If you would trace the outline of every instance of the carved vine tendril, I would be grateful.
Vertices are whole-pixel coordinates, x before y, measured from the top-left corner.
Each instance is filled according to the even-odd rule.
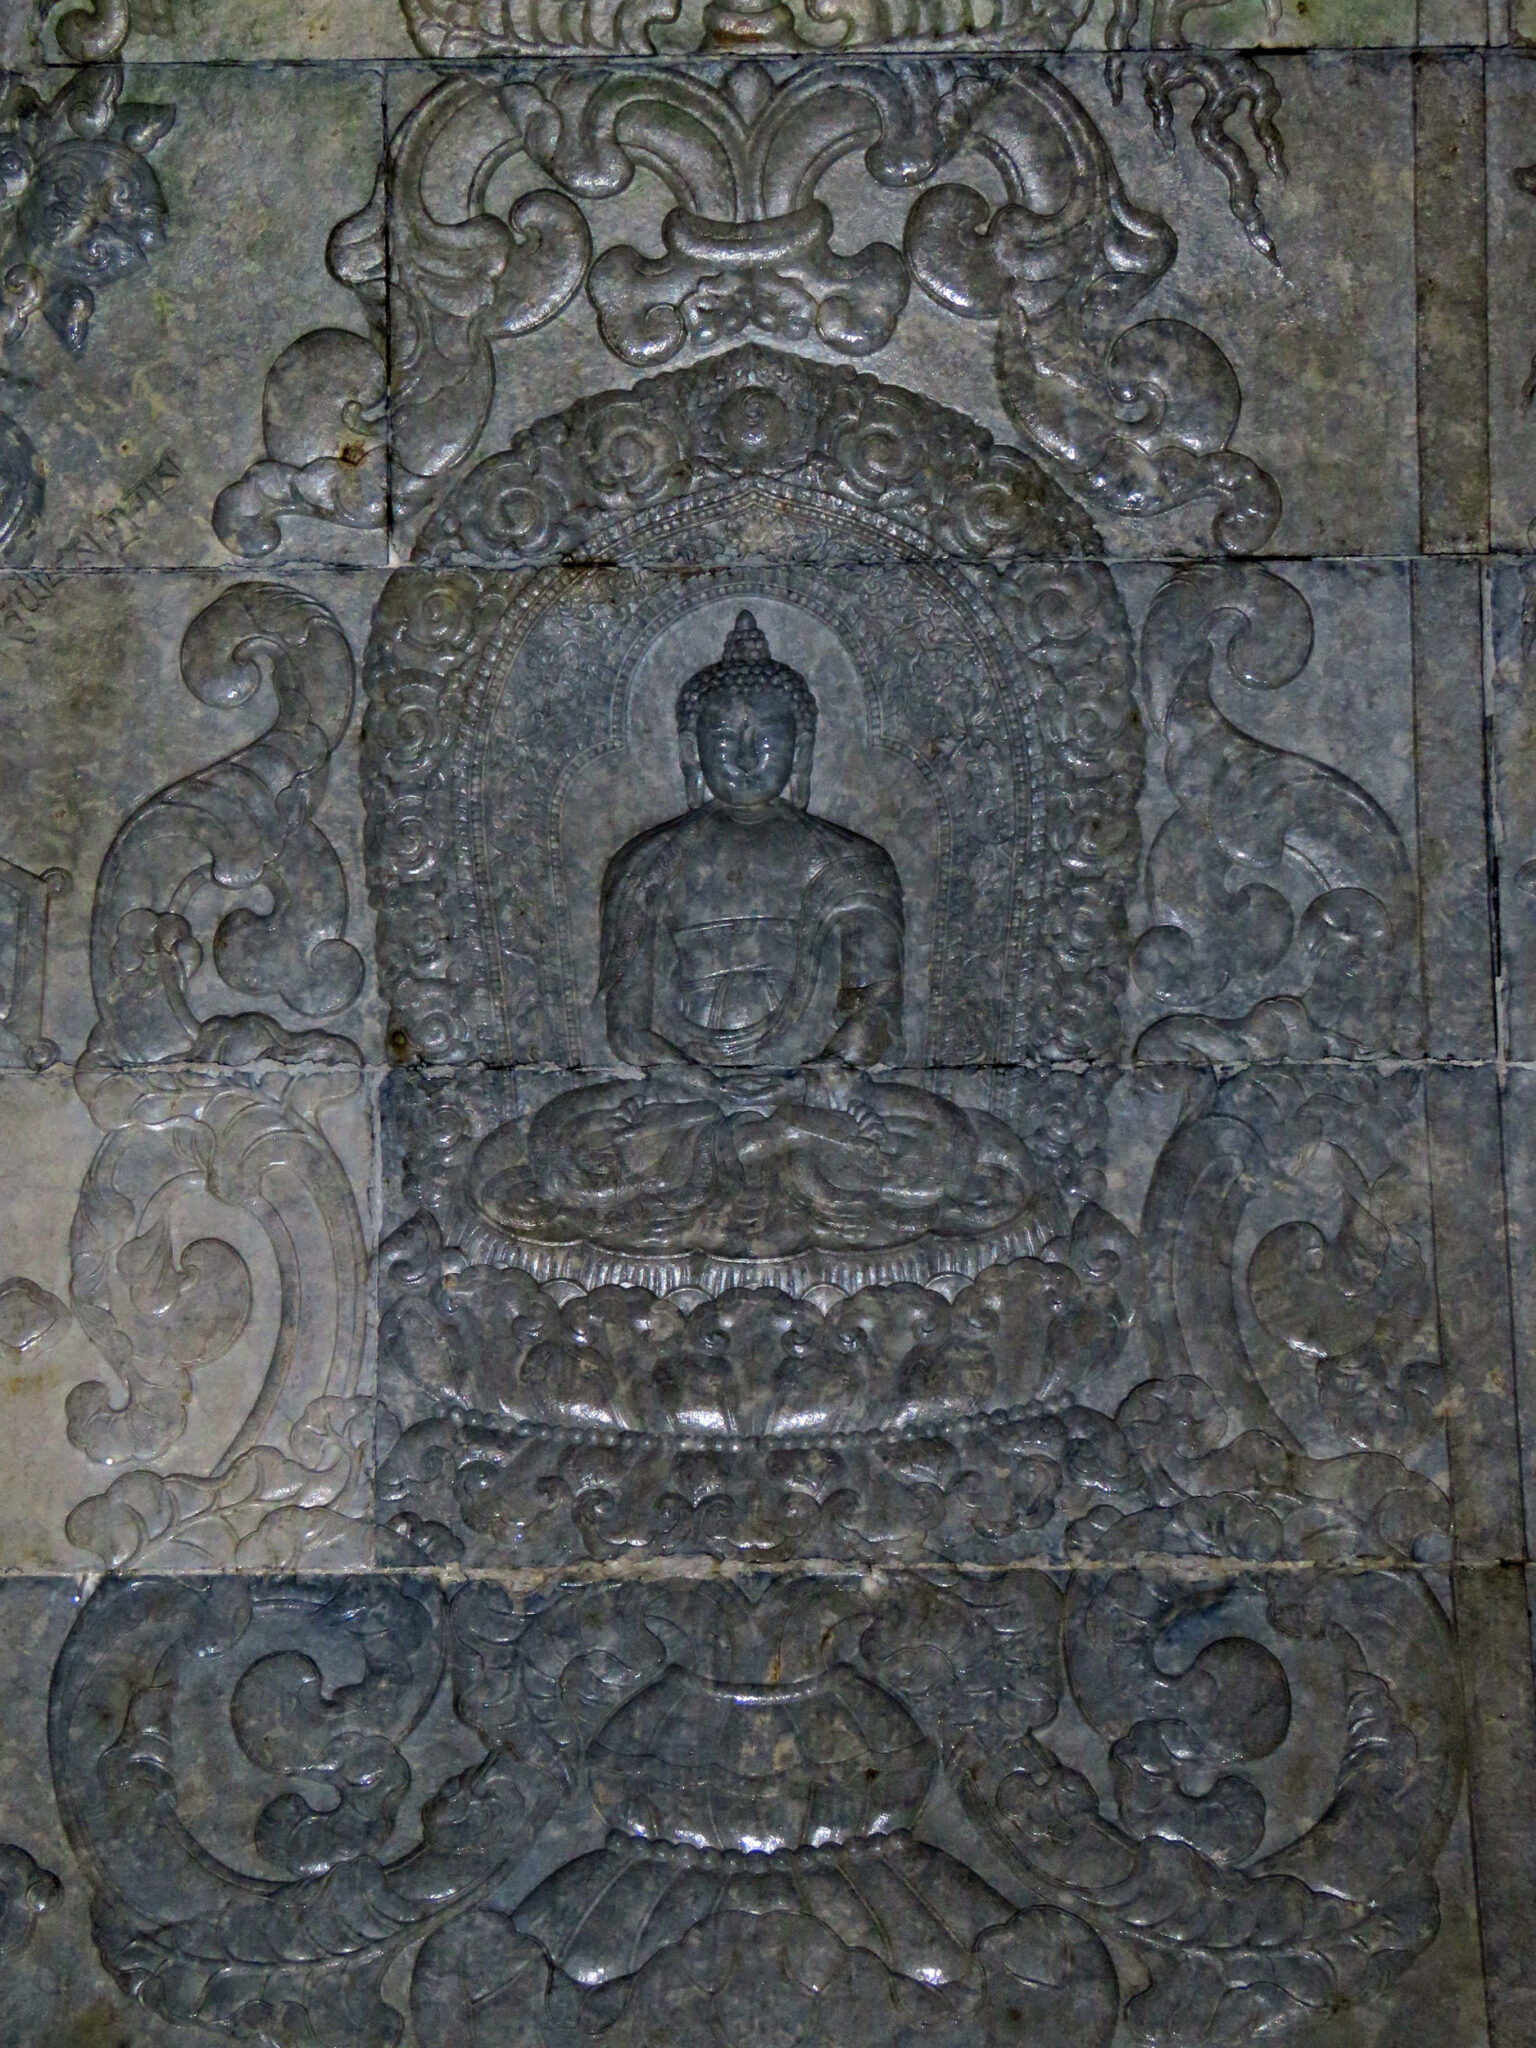
[[[1312,613],[1295,586],[1256,564],[1184,570],[1159,592],[1144,626],[1142,660],[1154,729],[1166,738],[1165,769],[1178,805],[1147,853],[1146,886],[1153,917],[1132,955],[1135,982],[1187,1014],[1155,1025],[1137,1050],[1145,1058],[1164,1057],[1221,1028],[1209,1015],[1191,1014],[1234,988],[1298,999],[1319,1038],[1315,1050],[1410,1049],[1416,1043],[1408,983],[1415,899],[1408,855],[1393,821],[1367,792],[1336,768],[1251,737],[1224,706],[1240,707],[1243,693],[1284,689],[1298,677],[1312,656]]]

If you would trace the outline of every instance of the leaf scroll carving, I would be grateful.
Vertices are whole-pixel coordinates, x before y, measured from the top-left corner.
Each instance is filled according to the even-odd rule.
[[[1349,776],[1324,763],[1254,738],[1222,707],[1241,704],[1241,692],[1282,690],[1302,672],[1312,655],[1311,611],[1295,586],[1257,565],[1210,566],[1181,571],[1155,598],[1143,632],[1143,668],[1154,730],[1166,740],[1166,773],[1179,805],[1148,849],[1145,883],[1153,921],[1137,940],[1131,968],[1138,985],[1182,1013],[1150,1028],[1138,1048],[1145,1058],[1162,1057],[1180,1045],[1215,1047],[1225,1020],[1204,1013],[1231,989],[1296,1000],[1320,1050],[1411,1049],[1417,1039],[1408,977],[1416,905],[1408,857],[1397,829],[1383,808]]]
[[[777,2038],[823,2043],[876,2024],[989,2044],[1051,2034],[1105,2048],[1114,2035],[1209,2048],[1253,2033],[1284,2040],[1342,2003],[1379,1993],[1433,1937],[1439,1909],[1432,1869],[1460,1792],[1461,1734],[1445,1619],[1424,1584],[1390,1571],[1195,1580],[1118,1571],[1077,1576],[1064,1593],[1045,1573],[974,1576],[749,1575],[733,1581],[632,1579],[524,1593],[485,1577],[439,1593],[411,1578],[108,1581],[78,1620],[55,1671],[49,1733],[60,1814],[94,1889],[94,1937],[119,1983],[165,2018],[287,2048],[336,2039],[394,2048],[404,2023],[384,1986],[410,1949],[410,2014],[425,2047],[513,2041],[535,2048],[585,2041],[719,2043],[722,2014]],[[189,1706],[242,1765],[223,1835],[248,1840],[243,1867],[204,1842],[190,1799]],[[1255,1768],[1295,1752],[1293,1677],[1304,1668],[1328,1708],[1321,1781]],[[415,1731],[449,1704],[480,1759],[447,1777]],[[1065,1706],[1096,1746],[1101,1782],[1091,1784],[1060,1737]],[[919,1817],[939,1793],[953,1795],[941,1847]]]
[[[312,600],[272,586],[238,585],[225,591],[189,625],[182,644],[182,679],[205,704],[239,706],[268,684],[276,713],[259,739],[149,798],[120,828],[99,873],[92,920],[92,966],[99,1021],[74,1074],[77,1091],[104,1136],[81,1189],[71,1235],[71,1307],[116,1380],[77,1384],[67,1399],[68,1436],[93,1462],[125,1468],[105,1493],[75,1505],[66,1522],[70,1539],[115,1565],[143,1555],[181,1562],[279,1561],[291,1546],[346,1543],[363,1500],[371,1432],[360,1392],[366,1255],[351,1182],[321,1123],[360,1086],[358,1048],[332,1032],[291,1028],[266,1009],[198,1014],[209,978],[236,997],[258,996],[298,1019],[338,1013],[358,995],[364,961],[345,936],[348,894],[339,858],[317,819],[331,756],[350,722],[354,684],[351,650],[330,612]],[[229,1354],[257,1315],[251,1232],[265,1239],[277,1283],[269,1355],[224,1445],[206,1470],[167,1474],[146,1469],[184,1435],[199,1371]]]
[[[1275,481],[1231,446],[1242,401],[1234,370],[1213,338],[1181,320],[1127,318],[1176,258],[1173,231],[1126,195],[1105,140],[1081,103],[1040,66],[839,58],[813,68],[754,61],[698,68],[549,66],[503,78],[452,77],[425,97],[399,127],[373,200],[331,238],[331,268],[357,293],[375,339],[328,330],[302,338],[274,366],[268,383],[268,458],[221,496],[214,525],[237,553],[273,549],[288,511],[367,525],[382,521],[376,433],[388,198],[394,381],[392,448],[399,510],[428,506],[475,447],[492,410],[498,346],[557,320],[583,288],[604,344],[624,363],[644,368],[751,333],[861,358],[892,339],[915,284],[949,314],[997,322],[998,396],[1029,448],[1092,507],[1139,518],[1214,499],[1214,536],[1221,550],[1248,551],[1266,542],[1281,512]],[[859,161],[873,218],[890,224],[849,247],[822,180],[845,159]],[[971,187],[939,181],[951,161],[978,153],[994,164],[1008,194],[1000,209]],[[499,217],[484,198],[498,169],[522,157],[543,180]],[[637,239],[632,205],[610,231],[604,207],[626,196],[660,211],[648,240]],[[1246,186],[1235,203],[1253,233],[1263,232]],[[1036,216],[1027,196],[1047,188],[1061,201]]]
[[[908,219],[905,246],[914,278],[934,299],[962,317],[996,319],[998,393],[1012,421],[1075,488],[1108,511],[1144,516],[1210,497],[1217,501],[1212,538],[1220,550],[1245,551],[1264,545],[1280,516],[1280,496],[1272,477],[1230,447],[1242,400],[1235,373],[1215,341],[1189,324],[1162,316],[1126,326],[1125,318],[1175,260],[1177,241],[1164,221],[1136,206],[1124,191],[1103,138],[1077,101],[1043,73],[1019,73],[984,102],[970,125],[971,139],[1009,167],[1007,201],[997,208],[971,186],[940,184],[921,194]],[[1044,215],[1030,210],[1027,170],[1044,161],[1067,183],[1067,203]]]
[[[348,907],[341,863],[313,816],[325,794],[330,757],[350,719],[354,689],[351,651],[330,613],[313,600],[270,586],[240,584],[223,593],[190,626],[182,644],[182,679],[201,702],[243,705],[269,676],[278,705],[269,730],[245,748],[149,799],[121,828],[102,866],[92,918],[92,981],[100,1015],[92,1051],[104,1061],[153,1061],[205,1055],[216,1041],[229,1050],[240,1020],[226,1015],[201,1024],[190,1007],[189,986],[204,951],[180,905],[194,885],[234,893],[260,888],[272,899],[266,912],[241,903],[219,918],[211,939],[211,964],[230,991],[277,998],[306,1017],[333,1014],[353,1001],[364,978],[362,956],[341,936]]]

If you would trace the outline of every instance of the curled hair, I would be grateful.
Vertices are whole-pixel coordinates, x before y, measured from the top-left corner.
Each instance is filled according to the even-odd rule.
[[[788,701],[795,720],[796,738],[794,758],[786,790],[789,801],[802,809],[808,803],[818,706],[808,681],[796,670],[774,658],[751,610],[742,610],[725,642],[719,661],[696,672],[683,685],[675,702],[680,759],[690,808],[697,808],[708,799],[699,758],[696,723],[705,700],[715,691],[730,687],[742,689],[772,688]]]

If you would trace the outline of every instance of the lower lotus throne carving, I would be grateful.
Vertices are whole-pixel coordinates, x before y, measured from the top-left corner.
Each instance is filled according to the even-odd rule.
[[[574,1088],[490,1136],[475,1159],[468,1185],[481,1249],[546,1276],[718,1285],[766,1277],[801,1285],[922,1277],[1038,1250],[1061,1226],[1019,1138],[999,1120],[869,1070],[899,1063],[903,1049],[903,901],[895,865],[882,847],[808,809],[817,703],[804,677],[774,658],[751,612],[742,612],[718,662],[688,679],[676,699],[680,760],[690,809],[629,841],[609,862],[602,889],[600,991],[611,1051],[643,1075]]]
[[[587,1754],[595,1801],[611,1829],[605,1846],[567,1864],[522,1902],[512,1924],[582,1990],[589,2021],[626,2048],[651,2040],[663,2013],[688,2031],[707,2015],[740,2042],[830,2041],[832,2015],[871,2041],[935,2035],[962,2048],[983,2048],[1019,2036],[1024,1990],[1048,1983],[1058,2006],[1100,2038],[1108,1977],[1103,1949],[1085,1925],[1057,1912],[1015,1908],[966,1865],[909,1833],[939,1772],[938,1749],[903,1703],[844,1664],[806,1671],[793,1682],[765,1683],[749,1672],[726,1682],[674,1664],[609,1719]],[[739,1623],[727,1638],[739,1656],[758,1647]]]

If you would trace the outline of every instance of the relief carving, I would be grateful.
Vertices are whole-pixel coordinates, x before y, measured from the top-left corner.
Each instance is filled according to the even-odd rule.
[[[37,1363],[52,1350],[68,1324],[68,1309],[54,1294],[26,1276],[14,1276],[0,1284],[0,1360],[12,1366]]]
[[[1104,1083],[1031,1072],[1031,1061],[1109,1052],[1130,948],[1123,900],[1135,851],[1136,751],[1123,613],[1096,564],[1037,564],[1017,542],[972,563],[932,470],[864,465],[895,419],[977,472],[1002,459],[1036,519],[1056,487],[905,394],[753,347],[544,421],[466,478],[423,535],[422,552],[452,556],[467,530],[547,569],[401,571],[381,599],[371,655],[364,767],[381,966],[401,1073],[385,1098],[401,1224],[384,1251],[383,1382],[400,1438],[381,1443],[380,1502],[404,1563],[679,1556],[1005,1561],[1234,1545],[1259,1558],[1439,1556],[1449,1529],[1411,1081],[1157,1076],[1147,1084],[1180,1099],[1136,1227],[1099,1207]],[[1284,686],[1310,655],[1311,615],[1292,585],[1237,564],[1182,572],[1154,600],[1144,640],[1147,695],[1182,800],[1153,849],[1141,967],[1221,961],[1245,1011],[1168,1019],[1142,1036],[1146,1060],[1222,1045],[1319,1060],[1395,1011],[1412,908],[1404,852],[1385,816],[1343,775],[1248,739],[1210,700],[1216,648],[1246,686]],[[814,764],[828,714],[819,688],[775,650],[813,618],[853,649],[885,749],[877,779],[908,750],[946,804],[942,862],[818,814]],[[753,563],[675,578],[558,562],[690,564],[750,508],[753,553],[808,562],[830,523],[855,559],[900,530],[900,580]],[[671,726],[689,810],[663,791],[598,850],[573,853],[565,807],[612,821],[651,771],[633,742],[647,687]],[[966,652],[978,623],[1008,648],[1005,682]],[[1012,881],[1000,857],[1031,816],[1048,822]],[[702,660],[660,654],[698,616]],[[1276,877],[1227,895],[1235,859]]]
[[[353,706],[351,651],[322,606],[265,585],[227,590],[187,631],[183,675],[204,703],[277,702],[261,739],[151,798],[122,827],[97,884],[92,955],[99,1019],[76,1082],[103,1134],[71,1236],[73,1311],[114,1376],[72,1390],[70,1440],[117,1476],[66,1527],[109,1566],[244,1567],[240,1576],[107,1578],[82,1610],[53,1674],[49,1747],[61,1819],[91,1886],[96,1947],[121,1988],[166,2020],[288,2048],[324,2041],[425,2047],[807,2041],[1301,2042],[1350,2004],[1377,2002],[1438,1932],[1437,1863],[1460,1799],[1463,1736],[1451,1632],[1423,1566],[1449,1559],[1451,1523],[1419,1076],[1339,1058],[1407,1043],[1411,876],[1389,817],[1344,774],[1246,731],[1240,693],[1289,685],[1311,655],[1311,615],[1291,584],[1249,563],[1202,565],[1165,583],[1143,633],[1142,687],[1173,800],[1146,858],[1147,929],[1131,943],[1143,755],[1131,631],[1090,515],[1211,502],[1221,548],[1262,546],[1280,513],[1274,482],[1231,447],[1241,394],[1221,350],[1189,324],[1134,313],[1174,258],[1172,232],[1132,203],[1088,114],[1038,67],[744,66],[686,74],[645,64],[439,85],[394,139],[388,187],[331,248],[369,316],[369,335],[310,334],[272,372],[265,461],[220,499],[218,529],[237,551],[269,550],[299,507],[380,523],[385,191],[399,292],[397,460],[420,533],[377,603],[366,670],[366,856],[394,1062],[381,1111],[391,1229],[380,1253],[379,1401],[361,1399],[363,1238],[324,1115],[357,1081],[357,1048],[311,1021],[343,1016],[363,979],[320,803]],[[999,389],[1023,446],[847,364],[811,362],[743,333],[876,353],[916,285],[960,317],[996,322]],[[557,318],[583,290],[616,359],[678,368],[579,400],[478,460],[502,342]],[[203,1375],[253,1321],[259,1230],[282,1280],[266,1374],[216,1460],[167,1473]],[[896,233],[834,239],[816,167],[857,155]],[[669,187],[657,253],[603,234],[599,208],[645,167]],[[1108,1129],[1129,1105],[1163,1133],[1142,1192],[1110,1184]],[[468,116],[493,125],[451,220],[426,202]],[[1221,78],[1169,64],[1148,86],[1206,90],[1210,148],[1236,105]],[[549,180],[496,219],[485,202],[498,151]],[[188,1783],[214,1742],[228,1794],[216,1838]],[[1131,978],[1166,1008],[1128,1060],[1120,1009]],[[1004,200],[939,177],[964,146],[996,165]],[[351,1571],[367,1517],[380,1572],[305,1577],[317,1560]]]
[[[750,347],[628,392],[583,401],[472,471],[422,538],[424,552],[455,553],[464,534],[517,560],[558,552],[601,561],[728,559],[750,507],[755,552],[829,567],[722,569],[689,585],[556,566],[508,573],[406,570],[384,592],[370,660],[365,776],[381,967],[399,1059],[590,1064],[613,1055],[587,1038],[581,1015],[592,989],[568,990],[560,949],[571,942],[560,867],[546,855],[551,801],[575,802],[578,776],[606,742],[588,675],[623,693],[645,641],[709,600],[738,608],[766,597],[822,622],[829,653],[856,663],[882,748],[913,763],[914,797],[940,818],[940,963],[929,979],[927,1043],[907,1056],[952,1066],[1033,1056],[1088,1057],[1116,1042],[1124,960],[1124,893],[1137,852],[1134,801],[1138,764],[1128,628],[1113,583],[1097,565],[1022,561],[1051,530],[1088,542],[1059,493],[1027,458],[994,447],[967,421],[870,380]],[[498,857],[482,865],[453,823],[465,801],[481,808]],[[890,580],[838,571],[838,555],[900,566],[901,616],[892,614]],[[1044,842],[1029,872],[1015,841],[1027,814]],[[498,765],[465,781],[483,732]],[[498,679],[489,693],[473,680],[489,660]]]
[[[0,977],[0,1067],[23,1067],[40,1072],[59,1059],[59,1047],[43,1033],[49,908],[53,899],[68,894],[73,879],[64,869],[52,868],[38,876],[8,861],[0,860],[0,941],[5,972]]]
[[[1035,1252],[968,1271],[960,1255],[926,1283],[863,1277],[864,1264],[791,1268],[776,1287],[692,1269],[664,1288],[655,1263],[633,1262],[653,1283],[543,1281],[521,1267],[476,1261],[427,1213],[402,1226],[382,1251],[381,1387],[405,1428],[380,1465],[380,1496],[403,1562],[527,1563],[704,1553],[735,1561],[829,1557],[880,1563],[1234,1554],[1257,1561],[1444,1556],[1449,1528],[1439,1407],[1443,1394],[1423,1251],[1424,1181],[1408,1167],[1419,1103],[1411,1078],[1340,1077],[1315,1069],[1242,1075],[1218,1086],[1169,1073],[1158,1083],[1185,1097],[1133,1233],[1091,1200]],[[463,1086],[425,1098],[401,1134],[408,1162],[452,1182],[476,1140]]]
[[[346,639],[325,607],[294,592],[260,584],[232,586],[195,618],[181,642],[181,670],[186,687],[204,704],[238,707],[269,681],[277,703],[273,723],[251,745],[151,797],[123,824],[102,864],[93,905],[91,968],[99,1019],[88,1053],[94,1066],[291,1054],[262,1012],[196,1017],[190,1001],[192,978],[204,964],[205,949],[184,909],[195,887],[230,900],[259,889],[270,903],[263,911],[241,901],[217,916],[205,954],[223,987],[236,996],[263,996],[307,1017],[333,1015],[355,1000],[364,976],[364,959],[345,938],[348,887],[339,858],[313,817],[326,792],[330,756],[347,729],[353,703],[354,665]],[[334,1057],[334,1044],[321,1037],[300,1050]]]
[[[944,45],[1006,37],[1023,48],[1064,49],[1089,15],[1091,0],[786,0],[708,0],[701,13],[677,0],[584,0],[579,10],[542,0],[401,0],[408,28],[419,49],[433,57],[499,56],[586,51],[648,56],[675,46],[713,50],[752,49],[765,52],[853,50],[914,41]],[[1126,34],[1134,24],[1140,0],[1118,0]]]
[[[38,1864],[26,1850],[15,1843],[0,1843],[0,1958],[12,1958],[30,1943],[38,1919],[54,1902],[63,1890],[58,1877]]]
[[[1145,993],[1181,1011],[1148,1028],[1137,1045],[1139,1057],[1244,1057],[1265,1043],[1300,1057],[1417,1050],[1420,1030],[1412,981],[1417,903],[1408,855],[1395,825],[1380,805],[1340,770],[1251,737],[1224,706],[1241,716],[1242,692],[1282,690],[1303,672],[1312,654],[1313,621],[1304,597],[1286,580],[1255,565],[1182,570],[1156,597],[1143,630],[1141,671],[1154,732],[1166,742],[1165,769],[1177,806],[1147,850],[1145,886],[1151,922],[1135,943],[1131,974]]]
[[[1003,43],[1012,51],[1067,49],[1091,13],[1090,0],[706,0],[702,10],[691,0],[538,0],[400,0],[417,47],[432,57],[513,57],[622,51],[633,58],[679,50],[767,57],[786,50],[845,53],[924,45],[941,52]],[[1181,91],[1199,94],[1189,132],[1201,157],[1224,177],[1234,218],[1256,250],[1277,260],[1260,201],[1260,175],[1233,123],[1243,123],[1269,171],[1284,179],[1279,87],[1255,56],[1190,50],[1185,20],[1222,0],[1153,0],[1140,76],[1154,130],[1166,151],[1175,146],[1174,99]],[[811,267],[811,276],[772,294],[739,283],[727,288],[727,301],[741,318],[754,306],[769,317],[804,317],[805,299],[794,287],[815,281],[815,272],[846,274],[829,249],[814,210],[794,230],[758,228],[752,237],[696,233],[676,214],[666,240],[673,282],[688,265],[715,260],[729,274],[746,253],[753,270],[786,260]],[[1106,77],[1114,105],[1122,98],[1124,55],[1141,19],[1141,0],[1113,0],[1104,28]],[[1264,0],[1264,17],[1272,32],[1280,26],[1283,0]],[[704,314],[712,325],[723,312],[712,292]],[[898,290],[894,271],[887,267],[887,296]],[[865,283],[874,283],[874,262],[863,262]],[[747,219],[763,224],[769,214],[755,211]]]
[[[916,1275],[923,1266],[1034,1248],[1049,1234],[1049,1211],[1022,1143],[1003,1122],[871,1071],[902,1062],[904,915],[900,879],[885,849],[808,809],[818,707],[806,678],[774,659],[751,611],[741,611],[717,661],[685,681],[676,699],[678,746],[690,810],[637,836],[612,855],[602,881],[599,983],[610,1053],[644,1077],[573,1088],[486,1139],[468,1168],[467,1201],[516,1258],[538,1271],[596,1276],[607,1250],[631,1266],[636,1255],[704,1256],[755,1271],[781,1257],[817,1265],[816,1253],[866,1253],[871,1270]]]
[[[55,1670],[49,1733],[61,1817],[92,1879],[96,1943],[121,1985],[163,2016],[293,2048],[308,2040],[396,2044],[404,2022],[381,1987],[411,1946],[410,2013],[423,2048],[478,2041],[716,2045],[723,2036],[821,2042],[929,2031],[983,2048],[1051,2032],[1106,2048],[1122,2022],[1141,2039],[1195,2044],[1291,2034],[1355,1999],[1377,1997],[1435,1935],[1439,1898],[1431,1870],[1456,1808],[1463,1758],[1447,1626],[1430,1592],[1408,1575],[1380,1572],[1199,1582],[1110,1573],[1058,1584],[1038,1571],[940,1582],[793,1576],[710,1584],[624,1582],[528,1595],[473,1581],[443,1599],[427,1584],[395,1579],[107,1581],[77,1622]],[[192,1699],[234,1771],[223,1832],[260,1881],[209,1844],[184,1806]],[[481,1758],[416,1790],[413,1733],[441,1688]],[[1295,1751],[1294,1689],[1306,1671],[1322,1774],[1262,1768]],[[1054,1746],[1068,1702],[1109,1765],[1103,1792]],[[958,1796],[960,1821],[935,1842],[923,1819],[943,1791]]]
[[[360,1053],[348,1039],[286,1023],[345,1011],[362,986],[363,959],[345,938],[348,893],[340,861],[315,816],[354,701],[353,656],[331,614],[313,600],[269,585],[238,585],[226,590],[188,626],[181,648],[182,679],[204,704],[236,706],[270,686],[276,714],[258,740],[151,797],[122,825],[99,871],[92,915],[92,974],[99,1019],[75,1071],[75,1088],[104,1136],[81,1190],[70,1238],[71,1308],[114,1378],[75,1385],[67,1400],[68,1438],[95,1463],[125,1468],[105,1491],[76,1505],[65,1520],[69,1540],[110,1562],[282,1562],[289,1549],[345,1540],[364,1501],[372,1406],[360,1398],[366,1253],[350,1182],[322,1127],[326,1112],[358,1090]],[[230,1352],[257,1309],[248,1249],[231,1240],[253,1227],[266,1239],[279,1281],[269,1362],[220,1454],[206,1472],[151,1471],[185,1432],[198,1372]],[[205,1002],[255,995],[271,1010],[201,1009]]]
[[[72,6],[57,15],[54,25],[55,37],[65,57],[75,63],[96,63],[108,61],[120,54],[131,28],[143,26],[137,18],[146,8],[146,0],[84,0],[84,4]],[[51,10],[51,0],[43,0],[38,11],[45,14]],[[151,8],[155,0],[147,0]]]
[[[166,240],[167,210],[161,186],[146,158],[175,122],[172,106],[121,102],[123,76],[120,64],[97,64],[75,74],[48,100],[15,74],[0,72],[0,348],[9,356],[38,314],[67,351],[83,353],[98,293],[143,268]],[[44,476],[41,459],[18,420],[0,411],[0,559],[21,560],[43,506]],[[78,38],[83,46],[102,40],[101,55],[110,55],[120,42],[91,31]]]
[[[955,316],[997,323],[998,397],[1027,448],[1071,493],[1104,510],[1139,518],[1210,499],[1218,548],[1243,552],[1263,545],[1281,512],[1275,481],[1231,447],[1242,399],[1234,371],[1215,341],[1184,321],[1129,318],[1176,257],[1173,231],[1127,196],[1102,135],[1076,98],[1038,65],[838,60],[814,67],[752,62],[702,69],[557,67],[443,82],[405,118],[370,205],[331,236],[330,268],[357,293],[374,341],[335,329],[306,336],[273,365],[265,410],[268,457],[222,494],[213,517],[226,546],[250,556],[276,547],[286,512],[382,525],[382,454],[378,446],[388,197],[395,493],[403,514],[433,504],[474,450],[492,409],[497,345],[557,320],[583,288],[606,346],[636,368],[753,332],[864,357],[887,345],[915,286]],[[857,155],[889,230],[846,252],[820,183],[830,167]],[[609,232],[603,204],[628,192],[644,168],[668,194],[651,249]],[[522,156],[549,182],[519,196],[503,221],[484,198],[496,169]],[[1001,207],[970,186],[937,181],[964,154],[989,160],[1006,189]],[[1264,242],[1251,176],[1233,202],[1249,233]],[[1232,97],[1207,94],[1204,132],[1220,136]],[[1163,67],[1157,105],[1198,76]],[[1029,197],[1048,187],[1060,202],[1038,215]]]

